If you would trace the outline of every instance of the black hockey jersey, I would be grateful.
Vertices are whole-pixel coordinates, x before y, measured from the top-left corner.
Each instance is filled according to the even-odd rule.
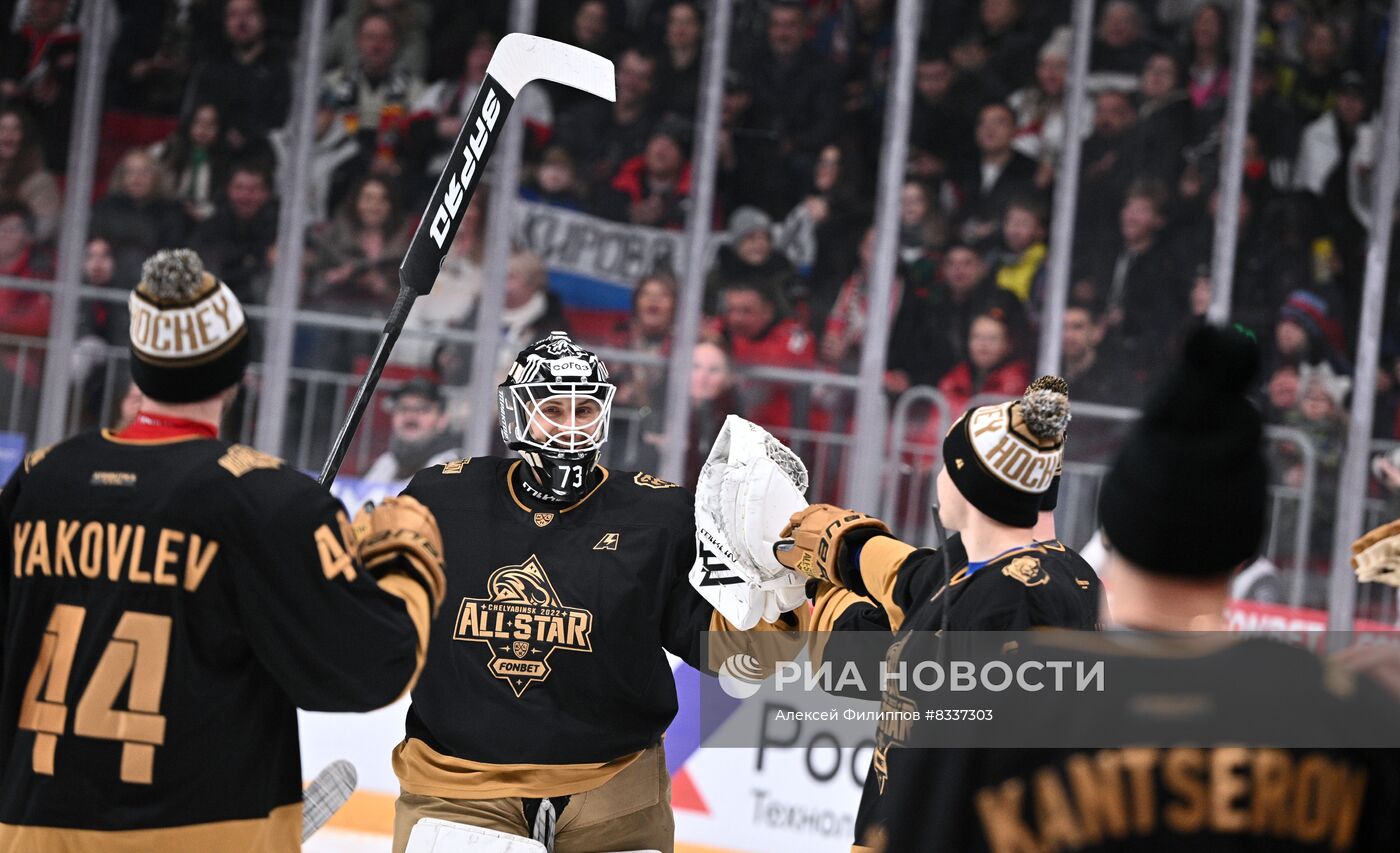
[[[300,848],[302,783],[295,709],[366,711],[389,703],[407,689],[422,661],[422,635],[401,598],[380,587],[347,549],[348,520],[340,504],[312,479],[251,448],[202,437],[137,441],[92,432],[30,455],[0,495],[0,526],[6,539],[0,583],[4,673],[0,708],[0,850],[296,850]]]
[[[600,470],[600,482],[579,501],[567,506],[540,503],[521,487],[521,461],[480,456],[428,469],[415,476],[404,493],[423,502],[440,521],[447,558],[447,595],[436,622],[424,672],[412,694],[404,742],[395,750],[394,765],[404,790],[425,795],[470,799],[561,796],[600,786],[660,738],[678,709],[667,650],[700,669],[707,667],[706,633],[730,628],[687,580],[696,553],[693,497],[687,490],[644,473]]]
[[[1003,853],[1038,850],[1152,853],[1171,851],[1400,851],[1400,750],[1359,748],[1362,733],[1389,730],[1400,712],[1390,697],[1369,681],[1326,664],[1308,652],[1262,639],[1155,637],[1143,634],[1050,632],[1038,640],[1062,658],[1106,661],[1115,675],[1132,679],[1102,708],[1052,695],[1007,697],[1004,710],[1040,730],[1055,732],[1059,742],[1103,746],[1072,749],[950,748],[901,750],[882,801],[888,851],[957,851]],[[1119,744],[1104,744],[1104,721],[1140,720]],[[1155,718],[1141,710],[1174,695],[1191,701]],[[1269,743],[1318,744],[1317,748],[1272,749]],[[1208,740],[1203,732],[1237,729],[1226,738]],[[1206,719],[1181,719],[1181,709],[1190,707]]]
[[[945,585],[943,559],[936,550],[915,548],[888,536],[876,536],[863,545],[857,566],[869,597],[844,589],[824,589],[818,597],[813,621],[816,631],[876,630],[886,623],[897,637],[890,648],[889,668],[898,668],[906,651],[902,641],[913,632],[935,632],[943,628],[945,612],[949,631],[1017,631],[1044,626],[1089,630],[1097,628],[1101,585],[1094,571],[1080,556],[1057,541],[1040,542],[1000,555],[980,567],[971,567],[960,537],[955,535],[947,543],[950,581]],[[901,727],[897,721],[880,724],[856,822],[856,839],[861,840],[883,820],[882,793],[897,763],[891,759],[900,746]],[[887,688],[881,698],[883,711],[916,711],[916,699]],[[909,653],[921,654],[923,648],[916,646]],[[833,655],[829,649],[823,652],[828,661]]]

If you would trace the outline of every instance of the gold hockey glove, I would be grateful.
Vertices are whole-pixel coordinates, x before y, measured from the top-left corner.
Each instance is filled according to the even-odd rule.
[[[376,578],[403,567],[424,586],[430,597],[434,614],[444,598],[446,586],[442,537],[434,515],[420,502],[411,496],[387,497],[377,506],[366,504],[357,514],[352,524],[356,540],[356,551],[366,569]]]
[[[869,535],[881,533],[888,534],[890,529],[884,522],[863,513],[826,504],[813,504],[793,514],[781,533],[783,537],[792,539],[791,547],[785,549],[783,542],[775,546],[775,555],[783,565],[807,576],[830,582],[839,586],[850,586],[841,576],[838,568],[843,538],[854,531],[863,530]]]
[[[1394,586],[1400,586],[1400,519],[1375,528],[1358,539],[1351,545],[1352,555],[1351,561],[1359,582],[1379,582]]]

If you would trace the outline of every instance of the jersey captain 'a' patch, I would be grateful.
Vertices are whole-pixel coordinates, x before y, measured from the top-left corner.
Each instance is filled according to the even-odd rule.
[[[551,673],[549,658],[555,650],[591,652],[592,611],[563,604],[537,556],[531,555],[523,564],[500,567],[488,578],[486,598],[462,598],[453,633],[454,640],[483,643],[492,650],[487,669],[495,677],[508,683],[518,698],[532,683],[545,681]]]

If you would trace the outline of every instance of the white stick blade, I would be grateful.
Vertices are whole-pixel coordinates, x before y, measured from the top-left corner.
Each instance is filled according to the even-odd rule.
[[[500,40],[486,71],[515,99],[528,82],[541,79],[572,87],[609,101],[616,101],[614,64],[606,58],[566,43],[521,33],[510,33]]]

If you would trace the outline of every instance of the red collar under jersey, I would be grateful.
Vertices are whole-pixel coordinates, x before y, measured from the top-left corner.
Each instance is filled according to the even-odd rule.
[[[149,413],[142,411],[137,414],[132,423],[116,434],[120,439],[141,440],[164,439],[191,437],[218,438],[218,427],[214,424],[203,421]]]

